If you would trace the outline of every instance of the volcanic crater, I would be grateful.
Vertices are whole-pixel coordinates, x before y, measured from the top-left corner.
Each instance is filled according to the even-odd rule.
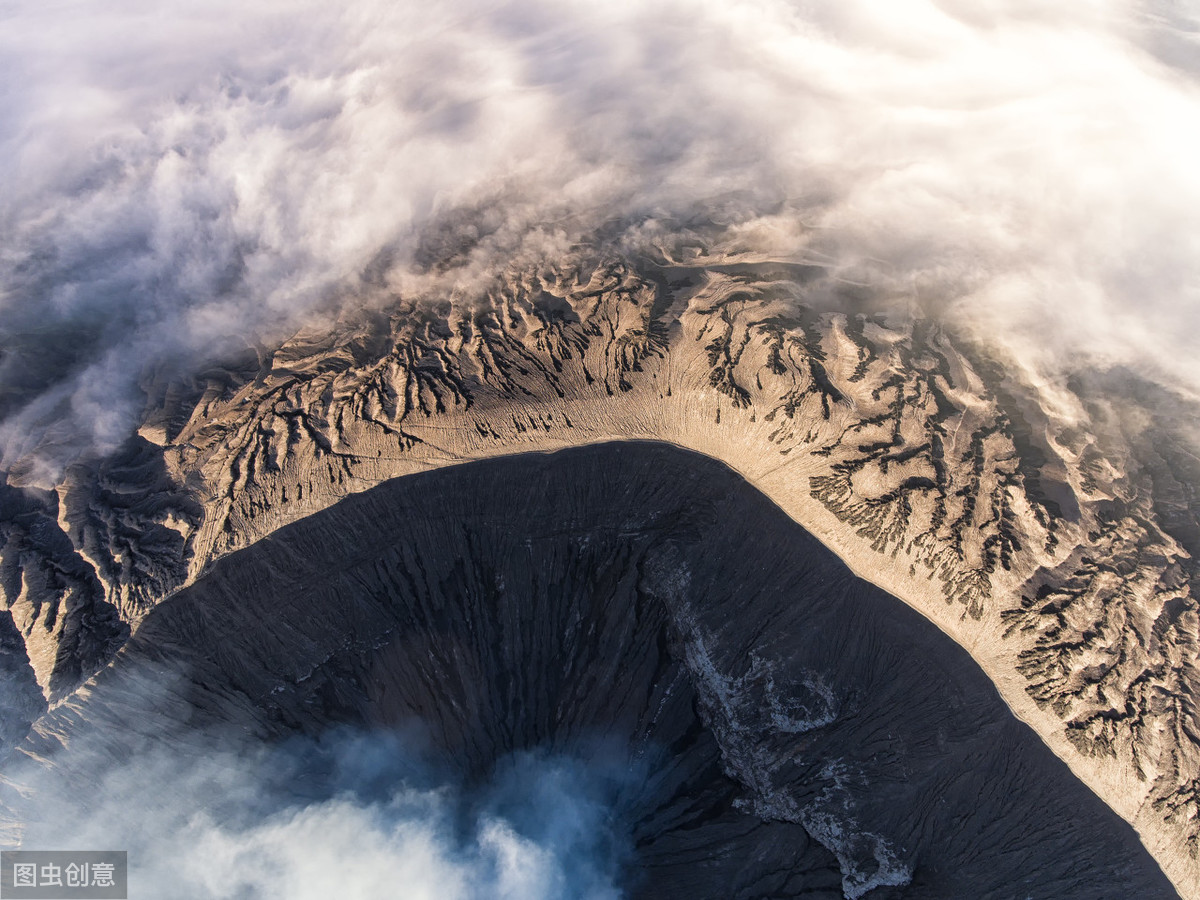
[[[617,763],[633,774],[613,799],[613,815],[632,848],[619,880],[627,895],[640,898],[1110,898],[1178,896],[1129,826],[1090,791],[1007,706],[967,651],[902,602],[858,577],[827,548],[722,462],[663,443],[620,442],[473,462],[395,479],[299,520],[224,558],[152,611],[108,668],[40,720],[17,752],[28,764],[74,780],[162,743],[177,752],[201,740],[231,747],[268,744],[341,727],[421,731],[429,753],[466,782],[483,780],[513,752],[536,751]],[[16,818],[37,818],[36,797]]]

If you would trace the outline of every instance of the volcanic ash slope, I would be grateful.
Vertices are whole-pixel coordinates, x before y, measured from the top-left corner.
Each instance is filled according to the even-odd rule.
[[[212,756],[188,743],[189,735],[235,747],[343,727],[396,730],[420,723],[438,768],[470,783],[482,780],[511,753],[535,749],[586,759],[599,755],[638,774],[613,801],[612,816],[632,847],[618,882],[634,898],[1013,898],[1115,900],[1177,896],[1133,830],[1086,788],[1005,705],[966,651],[900,601],[862,580],[761,494],[720,463],[664,444],[618,443],[485,461],[395,480],[340,502],[218,562],[205,575],[151,612],[109,669],[40,721],[15,758],[33,763],[32,789],[15,806],[30,839],[62,833],[37,787],[37,766],[51,765],[55,785],[79,783],[67,796],[85,798],[98,776],[162,746],[181,761]],[[117,805],[113,820],[100,826],[119,835],[129,804]],[[147,855],[128,838],[132,859]]]
[[[71,467],[53,491],[22,491],[19,465],[1,494],[4,664],[9,674],[5,738],[15,741],[48,701],[59,702],[105,663],[163,598],[194,580],[219,558],[386,479],[474,459],[621,439],[663,440],[726,462],[867,579],[910,604],[971,652],[1011,708],[1113,809],[1132,825],[1185,897],[1200,897],[1200,726],[1196,713],[1198,504],[1199,465],[1172,421],[1194,419],[1195,409],[1130,373],[1095,373],[1060,386],[1033,385],[982,352],[966,335],[950,336],[921,319],[830,311],[816,302],[836,292],[821,269],[692,250],[687,259],[572,261],[560,267],[510,273],[484,299],[394,298],[197,377],[147,377],[144,426],[119,453]],[[1123,424],[1122,404],[1141,410],[1136,431]]]

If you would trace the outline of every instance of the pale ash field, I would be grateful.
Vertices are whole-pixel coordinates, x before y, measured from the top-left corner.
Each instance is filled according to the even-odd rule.
[[[1196,415],[1189,403],[1126,372],[1095,373],[1058,386],[1030,383],[1006,360],[989,358],[968,335],[950,335],[924,319],[829,308],[809,298],[830,296],[823,270],[709,249],[700,242],[653,258],[622,259],[582,252],[558,266],[508,272],[483,300],[468,302],[438,295],[383,301],[197,376],[144,378],[146,406],[138,436],[112,455],[72,466],[52,491],[20,491],[21,466],[14,466],[2,499],[5,676],[20,688],[9,695],[4,735],[20,756],[41,757],[67,711],[103,701],[104,680],[92,681],[166,597],[201,578],[219,559],[388,479],[486,458],[627,439],[667,442],[726,463],[867,580],[911,605],[971,653],[1006,703],[1093,792],[1133,827],[1182,897],[1200,898],[1200,724],[1197,720],[1197,459],[1181,429]],[[901,830],[887,844],[903,868],[921,864]],[[839,862],[845,892],[857,884],[852,854]],[[739,751],[718,733],[716,741],[726,763]],[[694,678],[701,662],[684,655]]]

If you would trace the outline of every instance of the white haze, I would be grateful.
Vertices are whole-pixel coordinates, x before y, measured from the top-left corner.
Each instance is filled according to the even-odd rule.
[[[175,900],[306,900],[388,898],[407,900],[614,900],[623,895],[617,881],[629,850],[628,838],[614,822],[611,800],[629,774],[546,753],[523,753],[501,759],[490,782],[469,789],[456,779],[444,777],[415,759],[398,737],[337,730],[319,739],[298,739],[279,747],[239,752],[209,749],[202,754],[154,749],[96,766],[88,777],[63,778],[52,769],[33,772],[21,783],[37,814],[26,818],[25,848],[128,851],[130,896]],[[313,760],[331,764],[327,771],[314,771]]]
[[[990,334],[1028,365],[1053,376],[1073,366],[1124,364],[1190,393],[1200,388],[1196,331],[1200,321],[1200,68],[1196,3],[1026,0],[709,0],[395,3],[233,2],[214,0],[71,2],[0,0],[0,447],[5,465],[33,452],[57,465],[86,450],[108,450],[130,433],[141,410],[136,381],[146,366],[216,355],[252,339],[272,340],[332,303],[404,285],[428,229],[449,219],[486,237],[475,269],[556,252],[604,220],[670,219],[735,196],[738,240],[771,256],[825,260],[838,276]]]

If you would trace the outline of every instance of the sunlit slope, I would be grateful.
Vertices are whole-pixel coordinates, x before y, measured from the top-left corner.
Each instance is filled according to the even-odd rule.
[[[14,706],[36,716],[41,694],[60,699],[103,663],[164,595],[196,578],[212,562],[336,501],[396,476],[473,459],[620,439],[652,439],[674,443],[728,463],[863,576],[917,609],[970,651],[1008,703],[1113,809],[1130,821],[1185,896],[1197,896],[1197,668],[1195,462],[1170,427],[1186,409],[1177,398],[1144,388],[1131,373],[1109,373],[1102,392],[1086,384],[1040,385],[976,351],[970,335],[949,335],[922,321],[824,310],[818,299],[831,291],[823,270],[695,249],[691,256],[630,263],[579,256],[552,270],[510,272],[485,299],[427,297],[381,302],[192,379],[146,379],[147,406],[139,438],[111,457],[71,468],[54,494],[5,494],[3,585],[24,692]],[[1121,398],[1144,413],[1139,428],[1122,426]]]

